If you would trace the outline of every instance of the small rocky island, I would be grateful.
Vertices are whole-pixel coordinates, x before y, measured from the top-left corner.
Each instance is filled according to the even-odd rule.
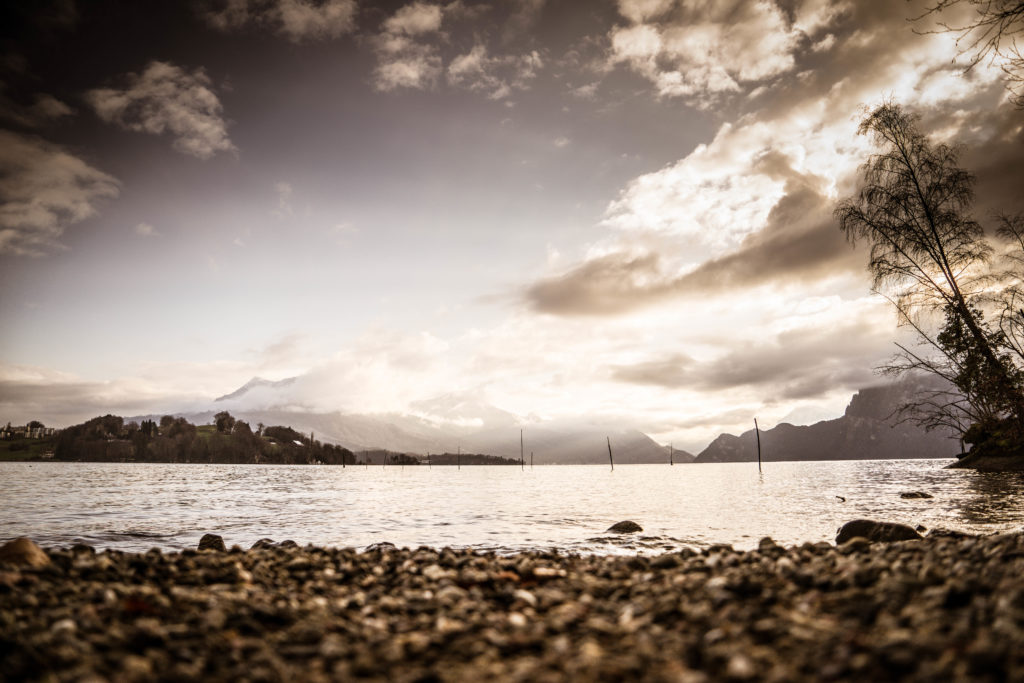
[[[383,543],[365,552],[260,541],[253,549],[229,548],[217,536],[204,537],[201,550],[131,554],[81,547],[41,550],[25,538],[0,549],[0,679],[5,680],[297,680],[463,681],[646,680],[654,681],[769,680],[1024,680],[1024,533],[978,537],[933,532],[922,539],[878,543],[856,535],[841,545],[818,543],[784,548],[765,537],[757,550],[741,552],[723,545],[651,557],[568,556],[552,552],[503,556],[466,550],[402,549]],[[893,530],[860,525],[859,532],[891,539]]]

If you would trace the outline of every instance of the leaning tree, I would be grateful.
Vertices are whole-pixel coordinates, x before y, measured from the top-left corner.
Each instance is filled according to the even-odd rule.
[[[990,266],[993,252],[980,224],[971,217],[974,177],[958,165],[960,150],[954,146],[931,143],[918,127],[919,118],[888,102],[867,113],[858,131],[871,136],[877,150],[862,167],[860,191],[840,203],[835,212],[840,228],[851,242],[866,241],[870,246],[869,268],[873,276],[873,288],[894,303],[901,323],[915,330],[919,346],[898,345],[899,351],[887,369],[893,375],[918,370],[943,378],[951,388],[926,392],[908,407],[911,417],[927,427],[949,426],[963,434],[974,425],[992,426],[1010,420],[1024,434],[1024,385],[1005,333],[989,324],[983,315],[997,277]]]

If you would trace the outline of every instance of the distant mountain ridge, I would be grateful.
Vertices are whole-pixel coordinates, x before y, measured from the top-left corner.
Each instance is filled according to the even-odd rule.
[[[795,426],[785,422],[760,433],[762,460],[767,461],[951,458],[961,453],[960,442],[949,433],[929,432],[909,424],[894,424],[893,416],[919,384],[911,381],[862,389],[853,396],[842,417],[806,426]],[[739,436],[722,434],[709,444],[694,460],[698,463],[744,462],[757,460],[756,432],[752,429]]]
[[[284,387],[294,384],[297,378],[293,377],[275,381],[268,380],[258,377],[254,377],[237,390],[214,399],[214,402],[223,402],[238,399],[243,397],[255,389],[262,388],[267,388],[272,389]]]

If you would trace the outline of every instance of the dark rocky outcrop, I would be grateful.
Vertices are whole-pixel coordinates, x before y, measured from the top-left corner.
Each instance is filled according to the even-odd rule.
[[[868,520],[854,520],[843,525],[838,531],[836,539],[836,544],[842,544],[854,538],[860,537],[875,542],[887,542],[909,540],[919,540],[923,538],[914,528],[903,524]]]
[[[931,499],[935,497],[925,492],[915,491],[911,491],[909,492],[901,492],[899,495],[901,499]]]
[[[624,520],[613,525],[607,529],[607,532],[612,533],[634,533],[643,531],[643,528],[638,524],[630,520]]]
[[[207,533],[200,540],[198,546],[198,550],[211,550],[223,552],[227,550],[223,538],[220,536],[215,534]]]
[[[770,461],[936,458],[955,457],[960,451],[960,443],[949,435],[926,431],[909,424],[900,424],[893,416],[917,385],[911,381],[863,389],[854,395],[842,417],[805,426],[784,423],[760,432],[762,460]],[[722,434],[697,456],[696,463],[744,462],[757,460],[758,451],[755,431],[751,429],[740,436]]]

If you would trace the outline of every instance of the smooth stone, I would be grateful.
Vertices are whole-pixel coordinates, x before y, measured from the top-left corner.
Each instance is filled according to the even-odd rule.
[[[627,520],[616,523],[607,529],[606,533],[634,533],[643,531],[643,528],[638,524],[630,520]]]
[[[50,559],[42,549],[27,537],[21,537],[13,540],[0,547],[0,563],[5,563],[38,568],[50,564]]]
[[[932,495],[925,492],[917,491],[911,491],[909,492],[901,492],[899,495],[901,499],[930,499],[934,497]]]
[[[838,531],[836,539],[836,544],[842,544],[855,537],[862,537],[873,542],[886,542],[908,540],[920,540],[924,538],[913,528],[904,524],[866,520],[854,520],[843,525]]]
[[[251,546],[250,550],[264,549],[268,549],[273,548],[278,546],[272,539],[267,538],[263,538],[258,540]]]
[[[227,551],[223,538],[219,535],[207,533],[201,538],[198,545],[198,550],[213,550],[223,552]]]

